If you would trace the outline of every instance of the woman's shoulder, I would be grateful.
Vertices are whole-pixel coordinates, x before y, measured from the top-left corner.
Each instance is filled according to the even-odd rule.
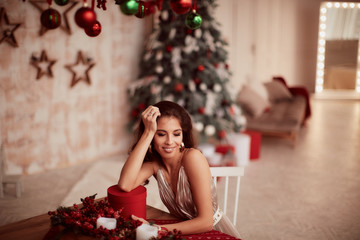
[[[207,165],[207,161],[205,157],[200,150],[193,148],[187,148],[185,151],[182,161],[183,162],[183,166],[192,165],[202,163],[204,164],[205,162]]]

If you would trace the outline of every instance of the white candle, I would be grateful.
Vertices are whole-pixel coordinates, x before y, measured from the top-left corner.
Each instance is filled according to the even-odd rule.
[[[137,227],[136,232],[136,240],[148,240],[152,238],[153,237],[157,237],[158,235],[158,227],[156,226],[151,225],[147,224],[142,224],[141,226]]]
[[[98,229],[101,225],[104,228],[111,230],[111,229],[115,229],[117,224],[117,222],[115,218],[111,218],[99,217],[97,220],[97,227]]]

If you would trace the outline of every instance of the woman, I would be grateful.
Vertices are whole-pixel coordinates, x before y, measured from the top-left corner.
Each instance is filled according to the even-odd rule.
[[[231,223],[229,219],[223,216],[217,205],[215,190],[211,184],[211,175],[208,163],[206,159],[200,151],[194,148],[194,142],[192,132],[192,122],[190,117],[186,110],[178,104],[167,101],[163,101],[148,107],[142,114],[142,118],[138,130],[138,137],[121,172],[118,185],[123,191],[130,191],[145,182],[149,177],[154,176],[157,180],[161,199],[165,205],[173,215],[181,219],[187,219],[178,223],[163,225],[160,227],[170,230],[178,229],[183,234],[193,234],[205,232],[215,229],[239,238],[238,232]]]

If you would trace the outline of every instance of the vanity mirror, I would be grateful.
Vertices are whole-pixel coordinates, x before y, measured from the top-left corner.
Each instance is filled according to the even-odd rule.
[[[315,90],[317,96],[336,98],[360,98],[360,49],[359,45],[360,25],[360,2],[323,2],[320,7],[319,33],[318,44],[317,66]]]

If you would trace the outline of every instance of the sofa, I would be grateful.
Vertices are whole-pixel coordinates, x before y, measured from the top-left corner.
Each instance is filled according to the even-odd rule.
[[[246,129],[249,130],[258,132],[265,136],[271,136],[285,138],[291,140],[293,146],[295,147],[298,133],[300,129],[311,115],[311,111],[308,91],[303,87],[289,87],[283,77],[273,77],[271,81],[263,83],[251,84],[244,84],[237,97],[237,102],[241,107],[247,120]]]

